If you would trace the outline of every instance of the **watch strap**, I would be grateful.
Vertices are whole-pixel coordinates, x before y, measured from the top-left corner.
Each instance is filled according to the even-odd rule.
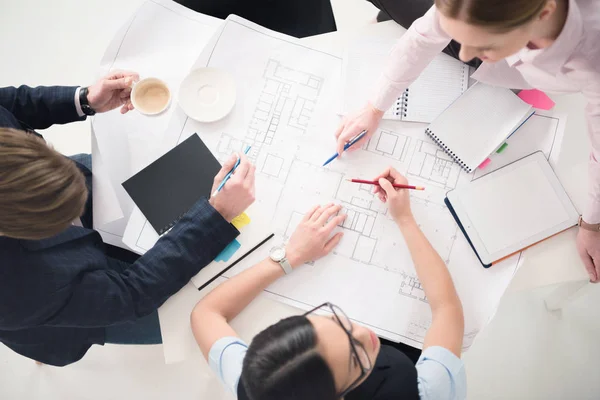
[[[600,224],[590,224],[584,221],[582,217],[579,218],[579,222],[578,224],[580,228],[590,231],[596,232],[600,232]]]
[[[284,271],[286,275],[292,273],[293,270],[291,265],[287,259],[288,258],[284,258],[278,262]]]
[[[82,112],[86,115],[88,116],[92,116],[96,114],[96,111],[90,106],[88,98],[88,88],[86,87],[81,87],[80,89],[79,96],[79,100]]]

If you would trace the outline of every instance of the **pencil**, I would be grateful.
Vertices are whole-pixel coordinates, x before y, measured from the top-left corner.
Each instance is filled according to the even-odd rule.
[[[417,186],[398,184],[392,184],[394,188],[404,189],[421,190],[425,190],[425,188],[421,186]],[[379,186],[379,183],[376,181],[365,180],[359,179],[353,179],[349,180],[346,180],[355,183],[359,183],[366,184],[375,185]]]
[[[362,132],[353,138],[348,142],[344,145],[344,149],[343,150],[345,151],[352,146],[361,139],[367,134],[367,130],[363,130]],[[336,153],[328,159],[323,165],[324,166],[328,165],[330,163],[338,157],[339,157],[339,153]]]

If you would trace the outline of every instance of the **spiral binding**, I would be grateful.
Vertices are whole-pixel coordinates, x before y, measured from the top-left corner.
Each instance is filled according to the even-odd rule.
[[[409,88],[406,88],[402,95],[397,101],[395,106],[395,110],[393,114],[396,116],[401,116],[404,118],[408,117],[407,116],[408,98],[409,92]]]
[[[435,141],[438,146],[456,162],[468,173],[472,173],[472,169],[468,166],[452,151],[427,127],[425,132],[431,139]]]

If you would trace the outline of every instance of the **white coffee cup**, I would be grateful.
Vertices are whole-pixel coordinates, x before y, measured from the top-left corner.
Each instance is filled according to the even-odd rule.
[[[171,92],[165,82],[157,78],[149,77],[134,83],[130,97],[133,105],[140,113],[147,115],[155,115],[164,111],[169,107],[171,100]]]

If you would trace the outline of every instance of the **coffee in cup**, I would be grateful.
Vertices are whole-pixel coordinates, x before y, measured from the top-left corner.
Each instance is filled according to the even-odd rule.
[[[171,93],[167,85],[162,80],[155,78],[146,78],[134,84],[130,97],[133,105],[138,111],[144,114],[149,115],[159,114],[168,108],[171,100]]]

